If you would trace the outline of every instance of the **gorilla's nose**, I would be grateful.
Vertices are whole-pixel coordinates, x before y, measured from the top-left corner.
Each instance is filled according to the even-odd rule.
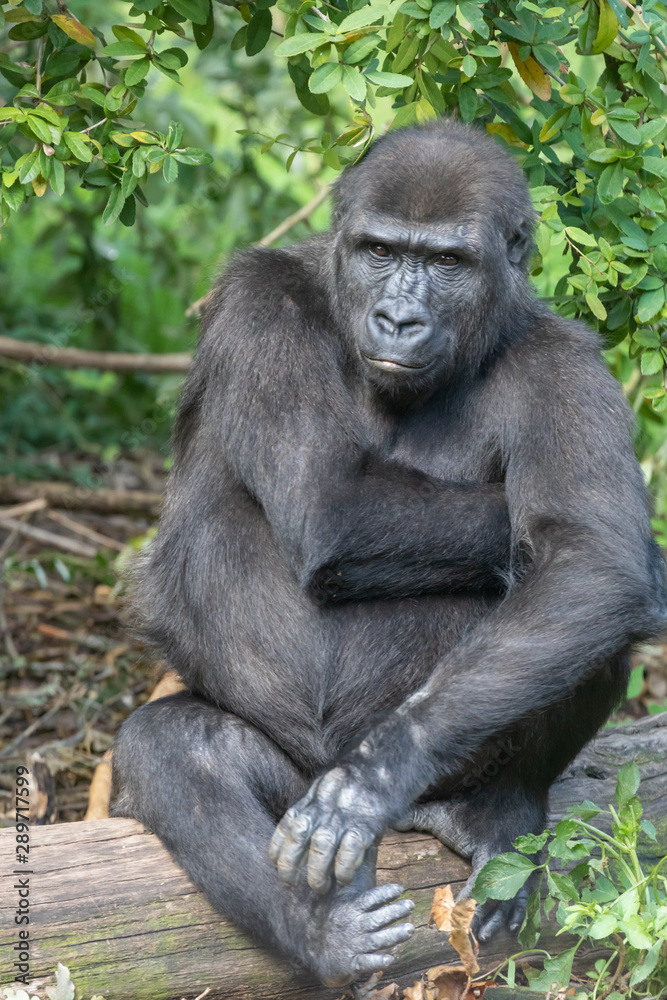
[[[378,303],[370,318],[373,332],[383,338],[395,338],[404,341],[419,341],[428,337],[430,333],[430,317],[428,313],[419,303],[412,300],[398,298]]]

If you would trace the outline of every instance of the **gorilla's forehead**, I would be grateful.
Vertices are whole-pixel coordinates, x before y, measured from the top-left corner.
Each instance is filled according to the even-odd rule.
[[[483,231],[482,220],[474,218],[457,218],[415,222],[388,213],[368,212],[358,212],[355,216],[345,227],[345,235],[348,241],[353,243],[366,241],[387,244],[413,251],[424,249],[437,252],[459,248],[464,249],[481,250],[485,243]]]

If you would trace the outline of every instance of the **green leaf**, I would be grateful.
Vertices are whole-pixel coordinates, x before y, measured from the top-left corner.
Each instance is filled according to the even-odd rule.
[[[178,178],[178,163],[173,156],[167,156],[163,164],[163,173],[166,183],[172,183]]]
[[[586,302],[593,315],[599,320],[604,321],[608,315],[605,307],[598,295],[593,292],[585,292],[585,298]]]
[[[264,49],[270,37],[272,28],[272,18],[271,11],[267,9],[257,10],[253,16],[247,26],[246,47],[246,55],[252,56],[257,54]]]
[[[576,84],[566,84],[560,88],[559,93],[562,100],[566,103],[573,105],[578,105],[583,103],[585,99],[585,94]]]
[[[618,30],[618,21],[607,0],[596,0],[599,7],[599,17],[598,28],[596,36],[592,46],[592,53],[599,54],[606,50],[612,43],[616,37]]]
[[[101,54],[105,56],[117,59],[143,57],[146,52],[146,46],[130,40],[113,43],[104,47]]]
[[[131,87],[145,78],[150,68],[150,61],[147,57],[136,61],[125,71],[124,80],[126,86]]]
[[[208,0],[170,0],[171,6],[179,13],[191,21],[205,26],[208,19],[209,8],[209,4]]]
[[[588,936],[596,940],[608,937],[615,932],[618,926],[618,920],[613,914],[607,913],[600,916],[595,919],[588,929]]]
[[[643,819],[641,822],[641,828],[645,835],[653,842],[657,842],[657,832],[655,827],[653,823],[648,820]]]
[[[74,156],[79,160],[85,162],[91,162],[93,158],[92,152],[81,133],[66,131],[63,134],[63,139],[66,144]]]
[[[638,767],[634,762],[630,762],[622,767],[618,773],[615,796],[618,804],[621,808],[628,804],[632,798],[636,795],[640,782],[640,775]]]
[[[336,62],[327,62],[315,70],[311,76],[309,82],[309,89],[313,94],[327,93],[343,81],[343,67]]]
[[[443,25],[451,20],[456,10],[456,4],[451,0],[443,0],[443,2],[439,2],[435,4],[430,13],[429,24],[432,29],[436,30],[440,29]]]
[[[478,98],[475,90],[471,85],[465,84],[459,89],[458,98],[459,108],[464,121],[468,123],[472,122],[478,107]]]
[[[135,43],[147,50],[147,44],[137,32],[130,28],[124,25],[113,25],[112,30],[114,35],[119,42],[127,41]]]
[[[357,68],[346,65],[342,65],[342,82],[346,91],[353,100],[360,103],[366,99],[366,81]]]
[[[372,33],[359,38],[345,49],[342,59],[343,62],[349,64],[355,64],[363,61],[368,55],[377,50],[381,42],[380,36],[376,34]]]
[[[628,940],[633,947],[641,950],[646,949],[650,949],[654,944],[653,940],[647,932],[643,921],[639,914],[632,914],[624,919],[620,925]]]
[[[526,857],[515,853],[505,853],[499,855],[487,862],[478,875],[474,886],[473,895],[479,904],[483,904],[489,898],[504,900],[512,899],[523,886],[534,871],[538,870],[537,866]]]
[[[103,224],[109,225],[117,219],[123,207],[125,200],[120,186],[114,186],[111,190],[108,201],[103,213],[102,218]]]
[[[326,39],[325,33],[309,32],[304,32],[293,36],[284,40],[278,45],[275,51],[275,55],[290,57],[312,50],[323,44]]]
[[[193,35],[198,48],[202,50],[206,48],[212,39],[214,30],[214,20],[211,0],[208,0],[208,14],[206,22],[203,26],[200,22],[193,22]]]
[[[589,153],[589,157],[592,161],[602,163],[612,163],[618,161],[618,150],[610,147],[602,147]]]
[[[546,120],[540,131],[539,136],[540,142],[545,143],[559,133],[565,121],[570,116],[570,107],[559,109]]]
[[[575,243],[590,247],[594,247],[597,245],[595,239],[592,235],[577,227],[568,226],[564,228],[567,235]]]
[[[184,150],[174,152],[173,156],[177,161],[186,165],[204,165],[209,164],[213,161],[213,157],[206,151],[202,149],[194,147],[190,147]]]
[[[646,292],[640,297],[637,311],[638,320],[643,323],[649,322],[660,312],[664,305],[665,301],[665,287],[661,287]]]
[[[659,937],[654,943],[647,953],[642,963],[636,966],[632,972],[630,980],[630,987],[634,987],[645,981],[648,977],[655,969],[657,965],[664,939]]]
[[[473,77],[477,69],[477,63],[474,57],[467,53],[462,62],[462,72],[469,78]]]
[[[38,140],[50,144],[53,140],[51,129],[47,123],[40,116],[28,114],[27,119],[27,124],[30,129]]]
[[[51,187],[56,195],[60,197],[64,194],[65,188],[65,170],[62,162],[53,157],[50,180]]]
[[[514,848],[524,854],[537,854],[544,847],[549,836],[549,831],[545,830],[541,835],[530,834],[518,837],[514,842]]]
[[[29,183],[37,177],[39,173],[39,150],[35,149],[25,156],[19,170],[19,181],[22,183]],[[17,160],[17,167],[19,162]]]
[[[530,976],[530,989],[536,991],[557,991],[561,988],[565,988],[569,986],[574,956],[577,949],[574,947],[553,958],[547,958],[544,963],[544,970],[536,976]]]

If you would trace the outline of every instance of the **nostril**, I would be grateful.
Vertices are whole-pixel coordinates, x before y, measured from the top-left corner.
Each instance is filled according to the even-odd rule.
[[[386,335],[391,335],[395,333],[397,325],[385,312],[377,311],[374,315],[375,324],[379,329],[380,332]]]
[[[404,321],[398,324],[398,331],[401,336],[415,336],[421,333],[425,327],[425,323],[418,319],[412,319],[410,320]]]

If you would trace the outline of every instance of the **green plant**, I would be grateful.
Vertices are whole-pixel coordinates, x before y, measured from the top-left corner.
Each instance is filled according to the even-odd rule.
[[[649,867],[642,863],[639,847],[640,836],[655,842],[656,832],[652,822],[642,819],[642,807],[637,797],[640,778],[637,766],[633,762],[620,769],[616,790],[616,804],[603,811],[589,801],[571,809],[554,831],[520,838],[514,844],[518,853],[503,854],[488,862],[478,877],[474,892],[477,902],[512,898],[531,876],[540,882],[528,900],[527,914],[518,939],[526,950],[508,959],[505,980],[514,987],[517,964],[529,957],[543,957],[543,971],[526,970],[532,989],[546,991],[569,986],[574,957],[584,943],[608,950],[608,957],[598,960],[587,974],[587,988],[577,994],[575,1000],[622,1000],[633,997],[662,997],[667,986],[667,877],[661,872],[666,858]],[[560,930],[577,936],[578,943],[555,957],[536,948],[541,932],[543,910],[546,916],[555,908]],[[590,822],[597,817],[608,817],[610,833]],[[547,857],[540,865],[527,857],[544,851]],[[541,888],[547,892],[541,901]]]

